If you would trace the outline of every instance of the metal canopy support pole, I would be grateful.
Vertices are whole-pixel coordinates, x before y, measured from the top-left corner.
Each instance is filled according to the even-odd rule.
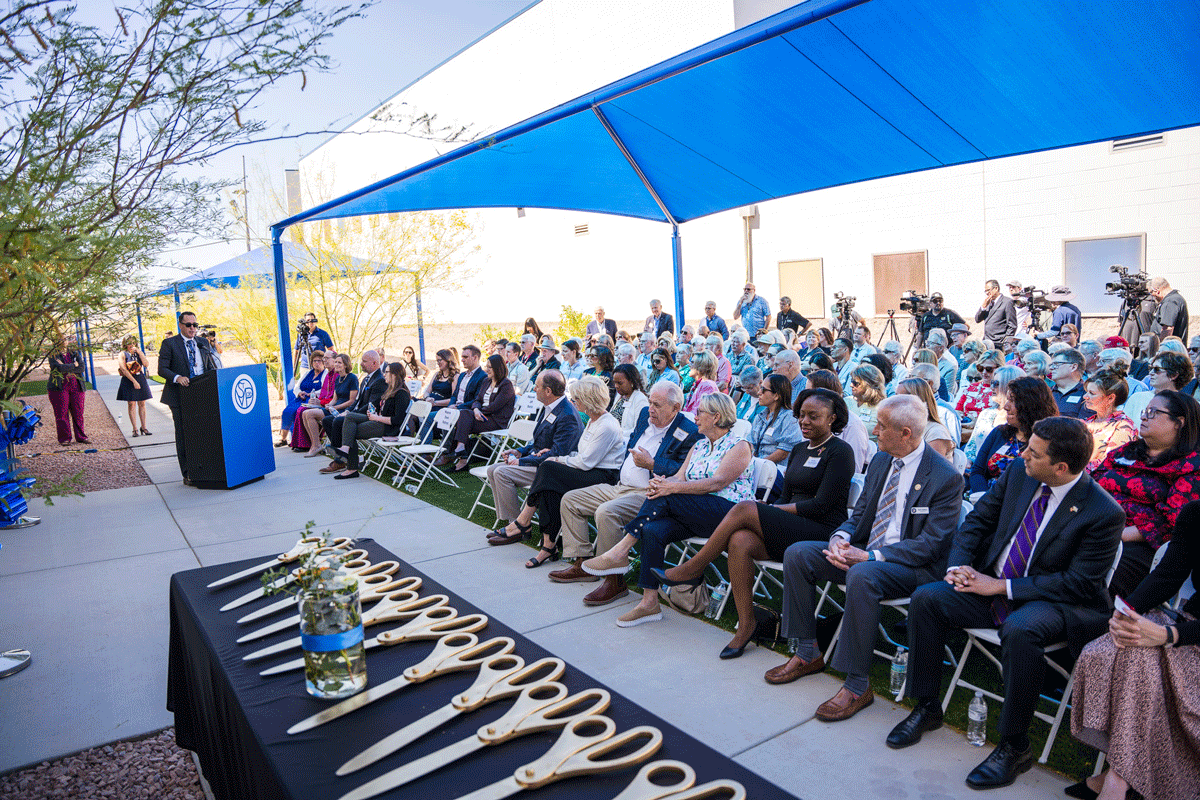
[[[140,307],[140,299],[135,299],[135,305],[138,329],[139,347],[143,352],[145,351],[143,325]]]
[[[173,292],[177,324],[181,311],[181,302],[178,284],[176,284],[172,287]]]
[[[280,366],[285,398],[290,403],[294,398],[291,388],[292,378],[291,344],[282,243],[281,238],[284,228],[272,225],[271,231],[274,283],[280,347]]]
[[[416,318],[418,331],[419,349],[419,359],[421,363],[425,363],[425,342],[423,326],[423,317],[420,273],[415,274],[416,300]]]
[[[88,366],[90,374],[90,384],[96,389],[96,377],[94,363],[94,356],[92,350],[92,344],[90,336],[90,327],[87,316],[84,316],[83,321],[87,352]]]
[[[632,168],[673,229],[672,259],[673,263],[676,331],[681,331],[686,322],[682,280],[682,267],[681,246],[677,221],[646,176],[637,162],[598,105],[592,104],[592,111]]]

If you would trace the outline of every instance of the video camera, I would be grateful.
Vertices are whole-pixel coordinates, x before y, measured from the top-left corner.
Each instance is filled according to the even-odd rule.
[[[1106,283],[1105,294],[1119,296],[1129,305],[1135,305],[1139,303],[1150,295],[1148,284],[1149,277],[1143,270],[1132,274],[1127,267],[1117,264],[1109,266],[1109,271],[1119,276],[1118,281]]]
[[[833,296],[836,302],[831,305],[831,311],[834,317],[842,319],[848,319],[851,311],[855,306],[856,296],[848,296],[841,292],[835,292]]]
[[[924,314],[928,309],[930,305],[928,295],[920,294],[914,290],[909,290],[900,296],[899,309],[908,313],[915,317]]]
[[[1021,308],[1028,308],[1032,311],[1052,311],[1053,307],[1046,299],[1046,292],[1033,286],[1026,286],[1018,293],[1013,298],[1015,307]]]

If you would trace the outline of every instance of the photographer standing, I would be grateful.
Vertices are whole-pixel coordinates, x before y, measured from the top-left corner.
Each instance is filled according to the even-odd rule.
[[[1064,325],[1071,324],[1080,330],[1082,320],[1080,310],[1070,302],[1076,296],[1068,287],[1061,285],[1052,286],[1050,293],[1045,296],[1045,300],[1050,303],[1053,309],[1049,330],[1035,334],[1036,338],[1044,340],[1056,338]]]
[[[754,284],[748,281],[744,286],[744,292],[737,302],[733,316],[734,320],[740,320],[750,336],[755,339],[759,333],[769,328],[771,314],[769,304],[763,299],[756,295],[756,288]]]
[[[1169,336],[1176,336],[1187,343],[1189,321],[1187,305],[1182,295],[1171,287],[1166,278],[1154,276],[1147,284],[1151,294],[1160,302],[1154,317],[1153,331],[1161,340]]]
[[[301,354],[299,369],[304,370],[309,369],[308,353],[316,349],[321,349],[328,353],[333,352],[333,343],[329,333],[318,327],[318,319],[314,312],[308,312],[303,318],[303,324],[307,332],[308,347],[303,347],[303,341],[298,337],[296,348]]]
[[[919,327],[921,347],[925,346],[929,331],[936,328],[940,328],[946,332],[947,339],[949,339],[952,326],[956,324],[965,325],[965,321],[957,312],[944,307],[943,295],[939,292],[935,292],[930,295],[928,308],[920,318]]]
[[[1006,285],[1009,295],[1013,301],[1017,316],[1017,333],[1023,333],[1028,332],[1032,321],[1032,313],[1028,306],[1017,302],[1022,299],[1023,291],[1023,282],[1016,280],[1010,280]],[[994,343],[996,349],[1000,349],[1001,343]]]
[[[1012,298],[1001,293],[998,281],[988,280],[985,284],[985,299],[975,316],[975,322],[984,322],[984,338],[992,342],[993,346],[1007,341],[1009,337],[1014,336],[1017,330],[1017,318],[1016,311]]]

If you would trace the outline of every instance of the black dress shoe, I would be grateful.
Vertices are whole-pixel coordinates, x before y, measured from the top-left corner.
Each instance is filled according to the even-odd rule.
[[[697,578],[684,580],[672,580],[666,577],[664,569],[658,568],[652,568],[651,571],[655,575],[662,585],[669,587],[679,586],[694,587],[698,586],[704,579],[703,574]],[[721,658],[728,658],[723,654]]]
[[[1092,790],[1085,780],[1064,788],[1064,794],[1070,797],[1077,798],[1080,800],[1095,800],[1098,796],[1098,792]]]
[[[1027,744],[1023,750],[1018,750],[1010,743],[1001,743],[987,758],[968,775],[966,782],[969,787],[975,789],[987,789],[1004,787],[1012,784],[1018,776],[1033,766],[1033,753],[1032,744]]]
[[[741,646],[736,648],[731,645],[727,645],[719,654],[719,659],[726,660],[737,658],[741,656],[748,645],[756,640],[757,626],[756,623],[755,631],[751,633],[750,637]]]
[[[892,729],[886,740],[886,744],[893,749],[900,749],[910,746],[919,742],[923,733],[941,727],[943,720],[943,715],[940,707],[935,702],[932,706],[919,705],[912,711],[908,717]]]

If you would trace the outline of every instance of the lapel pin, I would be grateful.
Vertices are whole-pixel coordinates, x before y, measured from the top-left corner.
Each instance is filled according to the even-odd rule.
[[[920,484],[916,484],[912,487],[914,491],[919,491],[921,490],[921,486]]]
[[[1073,506],[1069,509],[1071,513],[1076,513],[1079,509],[1075,506]]]

